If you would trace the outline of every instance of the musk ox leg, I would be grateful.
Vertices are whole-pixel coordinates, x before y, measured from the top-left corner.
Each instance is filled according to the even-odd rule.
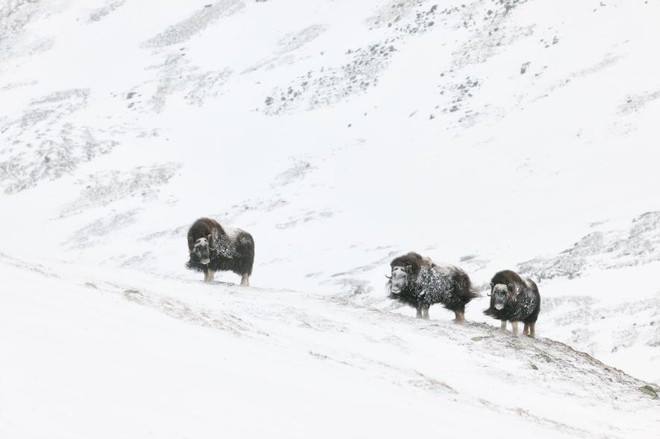
[[[246,273],[245,272],[242,276],[241,281],[241,285],[244,286],[249,286],[249,275]]]
[[[517,337],[518,335],[518,323],[517,321],[513,321],[511,322],[512,328],[512,333],[514,337]]]
[[[214,277],[214,271],[208,268],[206,268],[204,272],[205,276],[204,278],[204,282],[209,282],[213,281]]]
[[[532,338],[535,338],[535,322],[531,322],[530,324],[529,322],[529,331],[527,335]]]
[[[529,335],[530,332],[529,323],[526,323],[525,321],[523,331],[523,335]]]
[[[465,321],[464,311],[455,311],[455,317],[454,322],[458,324],[462,324],[466,322]]]
[[[418,318],[429,319],[429,306],[425,305],[420,305],[417,309],[417,313],[416,317]]]
[[[502,320],[501,323],[500,330],[501,332],[505,332],[506,330],[507,321],[506,320]]]

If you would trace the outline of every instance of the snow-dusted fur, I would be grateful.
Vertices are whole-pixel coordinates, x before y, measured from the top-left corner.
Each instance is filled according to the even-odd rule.
[[[249,285],[249,277],[252,272],[255,252],[254,247],[254,240],[250,234],[240,229],[225,229],[215,220],[208,218],[200,218],[189,229],[187,238],[190,258],[187,264],[188,268],[204,272],[205,276],[204,281],[213,281],[214,271],[231,271],[242,276],[241,285]]]
[[[464,313],[466,304],[479,295],[474,291],[469,276],[460,268],[450,265],[438,265],[432,262],[430,258],[421,256],[413,251],[405,255],[395,258],[391,263],[391,274],[388,284],[388,290],[391,298],[407,304],[417,309],[417,318],[429,318],[428,310],[431,305],[440,303],[446,308],[455,312],[455,321],[460,323],[465,321]]]
[[[535,282],[528,278],[523,280],[515,271],[505,270],[495,274],[491,281],[490,306],[484,313],[502,321],[501,330],[505,330],[507,321],[512,322],[512,332],[517,336],[517,323],[521,320],[524,324],[523,334],[534,337],[535,333],[535,326],[540,310],[540,296],[538,288]]]

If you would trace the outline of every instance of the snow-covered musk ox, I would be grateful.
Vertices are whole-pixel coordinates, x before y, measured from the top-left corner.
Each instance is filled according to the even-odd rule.
[[[188,268],[204,272],[204,281],[209,282],[213,280],[215,271],[231,271],[242,276],[240,285],[249,286],[249,277],[252,272],[255,253],[254,240],[250,234],[240,229],[225,229],[215,220],[208,218],[200,218],[189,229],[187,237],[189,252]]]
[[[455,313],[455,322],[463,324],[466,304],[479,295],[473,288],[469,276],[460,268],[450,265],[435,265],[430,258],[421,256],[414,251],[391,260],[391,275],[388,282],[389,297],[416,308],[418,318],[429,319],[429,309],[431,305],[439,303]]]
[[[535,282],[528,278],[523,280],[515,271],[505,270],[495,274],[491,281],[490,306],[484,313],[501,321],[501,330],[505,332],[507,320],[511,322],[513,335],[518,336],[518,322],[522,321],[524,325],[523,334],[531,337],[535,337],[535,326],[540,310],[540,304],[541,300],[538,288]]]

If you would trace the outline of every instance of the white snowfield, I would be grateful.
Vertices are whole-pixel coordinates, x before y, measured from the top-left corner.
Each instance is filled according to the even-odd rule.
[[[512,338],[484,324],[456,325],[448,321],[421,321],[336,298],[293,291],[243,287],[143,274],[126,270],[109,270],[102,275],[76,275],[78,267],[37,267],[3,256],[0,266],[3,282],[17,293],[4,295],[0,317],[2,380],[0,427],[4,437],[232,437],[399,437],[406,435],[434,436],[455,432],[471,437],[508,437],[511,433],[551,438],[650,437],[659,427],[658,402],[642,391],[646,384],[565,345],[546,339]]]
[[[188,0],[180,2],[154,0],[0,1],[0,438],[380,437],[415,435],[653,438],[660,430],[660,219],[658,155],[660,105],[659,0]],[[438,305],[430,308],[430,321],[415,320],[415,311],[388,299],[384,286],[391,259],[409,251],[463,268],[484,295],[467,306],[465,327],[451,324],[452,314]],[[203,284],[201,273],[185,270],[187,227],[204,215],[252,233],[257,247],[251,288],[236,287],[240,276],[218,273],[215,283]],[[513,269],[537,281],[543,301],[535,341],[498,332],[499,323],[483,315],[488,282],[501,269]]]

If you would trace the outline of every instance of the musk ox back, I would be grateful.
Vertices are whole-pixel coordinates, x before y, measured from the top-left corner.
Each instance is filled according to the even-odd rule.
[[[495,274],[491,281],[490,307],[483,313],[501,321],[501,330],[506,330],[506,322],[510,321],[512,325],[512,332],[515,337],[518,333],[518,322],[522,321],[524,325],[523,334],[533,337],[535,336],[535,326],[540,310],[540,296],[537,285],[529,278],[523,280],[515,271],[505,270]]]
[[[432,262],[430,258],[423,257],[413,251],[405,255],[397,257],[390,263],[391,271],[388,283],[389,297],[416,308],[418,318],[429,318],[429,309],[431,305],[439,303],[455,313],[455,322],[460,323],[464,322],[465,305],[478,295],[473,288],[469,276],[460,268],[450,265],[439,265]]]
[[[204,272],[204,282],[213,281],[214,271],[231,271],[242,276],[241,285],[249,286],[249,277],[252,272],[255,252],[254,247],[254,240],[250,234],[240,229],[225,229],[215,220],[208,218],[200,218],[189,229],[187,238],[189,251],[189,260],[186,266],[191,269]]]

